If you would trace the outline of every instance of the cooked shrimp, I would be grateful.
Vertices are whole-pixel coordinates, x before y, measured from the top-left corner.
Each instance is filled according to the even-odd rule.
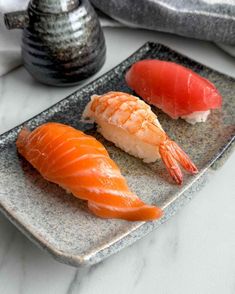
[[[83,117],[95,121],[98,125],[98,131],[108,140],[112,142],[118,147],[130,154],[140,158],[147,162],[153,162],[160,158],[162,159],[171,177],[175,180],[177,184],[181,184],[183,180],[183,175],[177,163],[178,162],[184,169],[193,174],[197,173],[198,169],[181,148],[173,141],[166,134],[159,122],[156,115],[151,111],[151,107],[137,97],[126,93],[118,92],[110,92],[100,96],[96,95],[92,96],[91,99],[83,113]]]

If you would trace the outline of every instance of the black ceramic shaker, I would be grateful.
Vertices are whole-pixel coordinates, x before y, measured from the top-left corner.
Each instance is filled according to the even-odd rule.
[[[26,11],[20,11],[5,14],[5,23],[8,29],[13,29],[18,28],[23,29],[22,46],[22,56],[25,67],[32,76],[39,81],[46,84],[60,86],[74,85],[96,73],[102,66],[105,60],[106,49],[104,37],[97,15],[88,0],[31,0]]]

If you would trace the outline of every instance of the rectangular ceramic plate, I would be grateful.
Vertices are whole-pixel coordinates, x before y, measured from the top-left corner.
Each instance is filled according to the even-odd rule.
[[[191,199],[192,192],[196,190],[202,182],[202,176],[217,159],[224,159],[226,150],[230,149],[234,140],[235,130],[234,122],[235,108],[234,98],[235,90],[235,83],[233,79],[203,66],[160,44],[147,43],[129,58],[109,72],[42,113],[23,124],[32,129],[45,122],[54,121],[68,124],[92,134],[104,143],[113,159],[118,163],[131,188],[144,200],[150,204],[157,204],[164,209],[165,215],[161,220],[153,222],[129,222],[118,220],[104,220],[96,217],[89,213],[85,202],[81,201],[70,195],[57,186],[46,181],[22,158],[16,153],[15,142],[18,133],[22,126],[18,126],[0,137],[0,207],[4,214],[23,232],[33,241],[53,255],[59,261],[76,266],[96,263],[134,242],[156,228],[174,214],[187,200]],[[111,90],[122,91],[132,93],[125,83],[124,76],[126,71],[132,63],[145,58],[156,58],[164,60],[170,60],[185,65],[214,83],[223,96],[223,111],[213,111],[206,123],[200,123],[193,126],[182,120],[172,120],[160,111],[155,110],[163,127],[170,136],[186,150],[201,171],[197,176],[189,176],[185,174],[184,183],[181,187],[174,185],[161,162],[147,164],[123,152],[102,138],[96,131],[94,125],[86,125],[79,122],[82,111],[92,94],[101,94]]]

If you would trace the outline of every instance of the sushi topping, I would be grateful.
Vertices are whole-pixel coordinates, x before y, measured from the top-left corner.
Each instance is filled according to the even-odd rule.
[[[174,119],[183,118],[189,123],[204,122],[207,118],[211,109],[219,109],[222,105],[222,97],[214,85],[208,80],[194,72],[190,69],[178,64],[172,62],[156,60],[142,60],[133,64],[126,74],[126,81],[129,87],[135,91],[138,95],[148,103],[157,107]]]
[[[93,213],[100,217],[109,218],[117,218],[136,221],[145,221],[157,219],[162,215],[162,210],[155,206],[147,205],[141,200],[129,189],[126,181],[115,162],[110,158],[108,153],[104,146],[93,137],[71,127],[57,123],[47,123],[40,126],[31,132],[24,127],[19,134],[16,143],[17,148],[20,154],[26,158],[40,173],[45,179],[59,185],[67,191],[71,193],[76,197],[88,201],[88,206]]]
[[[178,184],[182,184],[183,178],[182,172],[181,171],[177,163],[177,162],[187,171],[193,174],[199,173],[197,168],[190,159],[184,151],[173,141],[169,139],[167,139],[159,145],[159,152],[164,163],[168,171],[171,176],[176,182]]]
[[[96,95],[92,96],[91,100],[86,107],[83,114],[84,117],[94,120],[98,125],[98,130],[106,139],[111,141],[118,147],[130,154],[140,158],[145,162],[153,162],[160,158],[162,159],[169,173],[177,184],[182,184],[183,176],[177,162],[187,171],[193,174],[197,173],[198,171],[196,167],[190,159],[175,142],[169,139],[159,122],[156,115],[152,111],[149,105],[148,105],[137,97],[123,92],[110,92],[100,96]]]

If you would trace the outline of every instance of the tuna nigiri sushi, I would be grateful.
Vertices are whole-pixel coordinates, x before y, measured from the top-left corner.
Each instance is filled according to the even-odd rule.
[[[172,177],[178,184],[182,183],[183,177],[182,173],[177,163],[178,161],[184,169],[193,174],[198,172],[197,168],[190,159],[178,145],[174,141],[170,140],[158,121],[157,117],[151,110],[150,106],[135,96],[120,92],[110,92],[100,96],[96,95],[92,96],[90,101],[86,107],[83,114],[84,119],[88,118],[89,120],[94,121],[98,124],[98,131],[108,140],[112,142],[118,147],[130,154],[142,159],[146,162],[153,162],[160,158],[162,159],[168,171]]]
[[[20,154],[28,160],[39,172],[45,179],[59,185],[80,199],[87,200],[90,210],[95,214],[104,218],[118,218],[135,221],[140,220],[151,220],[159,218],[162,214],[161,209],[157,207],[148,205],[143,202],[133,193],[129,189],[125,179],[122,175],[118,167],[110,157],[104,146],[93,137],[71,127],[58,123],[47,123],[40,126],[31,132],[27,129],[22,129],[18,136],[16,143],[17,148]]]
[[[163,112],[167,113],[171,118],[176,119],[180,117],[192,124],[206,121],[211,109],[221,108],[222,102],[222,98],[215,86],[211,82],[197,74],[191,70],[181,65],[171,62],[156,60],[141,60],[132,65],[126,74],[126,81],[129,87],[148,103],[160,108]]]

